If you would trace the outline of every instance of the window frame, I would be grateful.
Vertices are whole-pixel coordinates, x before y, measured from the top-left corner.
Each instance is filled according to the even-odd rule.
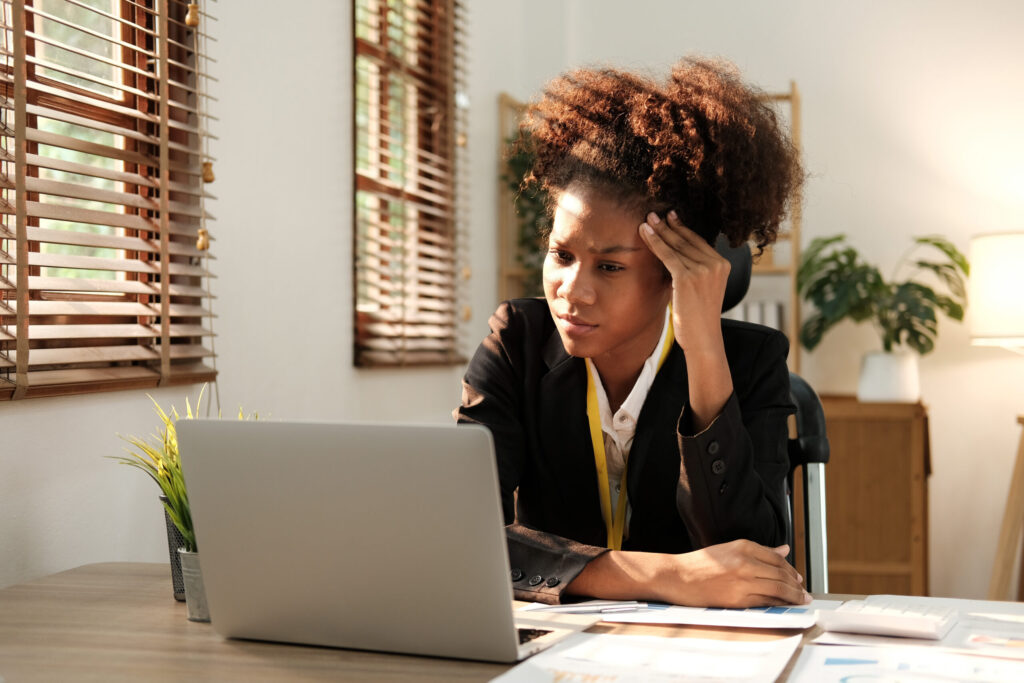
[[[463,364],[461,325],[472,316],[465,299],[469,270],[464,263],[466,240],[465,209],[459,203],[465,196],[466,106],[464,82],[464,9],[458,0],[439,0],[427,3],[410,0],[358,0],[353,3],[353,295],[353,365],[363,368]],[[361,120],[361,104],[366,106],[366,127]],[[367,92],[367,101],[360,100],[361,91]],[[397,14],[403,21],[391,21]]]
[[[33,0],[5,1],[3,28],[9,50],[0,65],[0,95],[12,103],[15,115],[14,158],[3,163],[15,171],[15,188],[3,190],[4,202],[16,210],[4,214],[2,255],[12,256],[9,244],[15,244],[13,263],[3,264],[5,277],[13,266],[17,280],[3,294],[0,312],[0,333],[0,401],[16,399],[214,381],[217,375],[213,343],[209,255],[191,246],[212,217],[205,213],[203,181],[183,182],[183,168],[195,179],[206,155],[203,80],[205,30],[185,26],[187,4],[178,0],[115,0],[117,29],[110,35],[120,72],[115,82],[124,96],[120,99],[37,73],[41,68],[59,72],[38,59],[35,26],[38,16]],[[112,225],[123,242],[147,243],[147,250],[115,249],[114,282],[141,282],[147,292],[133,293],[108,289],[59,291],[30,285],[30,278],[40,278],[46,266],[38,265],[44,244],[75,244],[29,238],[29,229],[40,229],[40,217],[26,209],[28,202],[41,202],[42,192],[25,189],[29,179],[40,179],[39,170],[58,157],[39,154],[40,141],[28,141],[27,131],[39,130],[39,117],[97,131],[89,122],[131,132],[117,148],[148,162],[145,166],[122,159],[118,195],[141,198],[108,213],[138,218],[143,228]],[[92,337],[92,329],[140,326],[151,331],[144,337],[118,336]],[[31,336],[31,329],[44,330],[47,324],[96,326],[68,332],[68,337]],[[44,301],[80,306],[89,313],[39,313]],[[64,361],[32,365],[31,356],[51,358],[43,351],[65,350]],[[109,304],[138,304],[136,313],[112,313]],[[83,223],[81,206],[71,203],[72,223]],[[97,349],[97,357],[144,356],[130,359],[86,360]],[[54,208],[75,194],[56,194],[62,201],[45,204]],[[148,187],[126,181],[133,176],[148,181]],[[43,158],[43,163],[28,163],[28,154]],[[89,120],[85,122],[68,121],[60,115]],[[84,8],[92,13],[111,16],[103,10]],[[195,350],[206,338],[210,349]],[[51,93],[28,86],[39,83]],[[150,266],[132,271],[132,263]],[[157,53],[155,59],[147,59],[146,51]],[[88,182],[70,184],[88,189]]]

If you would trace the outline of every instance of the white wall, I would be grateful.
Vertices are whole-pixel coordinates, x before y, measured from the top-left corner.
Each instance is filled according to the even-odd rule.
[[[795,78],[803,92],[806,163],[810,173],[805,206],[805,239],[844,231],[868,257],[889,269],[912,235],[941,232],[965,249],[971,233],[1021,227],[1024,210],[1024,139],[1016,123],[1024,119],[1024,54],[1016,47],[1024,10],[1015,0],[974,3],[945,2],[829,3],[791,0],[772,3],[540,0],[510,3],[470,0],[473,309],[468,339],[481,338],[495,297],[494,174],[497,167],[497,92],[527,97],[569,64],[597,61],[662,70],[678,57],[691,52],[728,56],[766,90],[784,89]],[[216,302],[221,397],[225,412],[239,405],[278,417],[442,421],[458,398],[459,369],[364,371],[351,368],[351,56],[349,3],[321,0],[304,3],[307,14],[280,14],[280,2],[218,2],[214,72],[218,77],[215,204]],[[111,560],[163,560],[166,550],[155,487],[143,475],[102,459],[122,447],[114,433],[146,434],[156,425],[142,391],[0,404],[0,431],[6,439],[0,463],[0,586],[88,562]],[[964,327],[943,322],[937,351],[922,361],[923,393],[932,417],[931,544],[932,589],[938,595],[983,596],[1016,443],[1024,362],[1002,351],[969,348]],[[854,392],[859,355],[877,345],[870,329],[837,329],[815,353],[805,356],[804,373],[821,392]],[[162,404],[181,403],[187,387],[155,392]],[[319,270],[290,265],[309,252],[320,257]]]

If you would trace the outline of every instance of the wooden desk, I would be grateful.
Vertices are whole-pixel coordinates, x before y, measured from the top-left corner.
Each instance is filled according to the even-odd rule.
[[[208,623],[188,622],[184,604],[172,600],[168,564],[106,563],[85,566],[0,590],[0,677],[11,683],[26,681],[170,681],[193,680],[216,681],[487,681],[507,670],[511,665],[222,639]],[[599,624],[593,632],[751,640],[780,638],[794,632],[687,627]],[[817,634],[813,628],[804,637]]]

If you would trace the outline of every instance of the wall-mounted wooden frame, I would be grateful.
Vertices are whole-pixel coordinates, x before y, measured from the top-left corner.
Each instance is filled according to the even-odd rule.
[[[523,296],[525,271],[519,259],[518,227],[515,206],[515,195],[502,179],[505,173],[505,155],[507,142],[516,132],[520,118],[526,105],[505,93],[500,93],[498,105],[499,120],[498,165],[496,172],[498,187],[497,199],[498,233],[498,302]]]

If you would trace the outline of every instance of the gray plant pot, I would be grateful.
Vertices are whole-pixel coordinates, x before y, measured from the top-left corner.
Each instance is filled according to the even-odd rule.
[[[186,597],[188,620],[202,622],[210,622],[210,616],[206,598],[203,580],[200,568],[199,556],[197,552],[190,552],[179,547],[178,554],[180,559]]]
[[[169,558],[174,599],[181,602],[186,600],[180,561],[177,550],[184,546],[184,540],[180,532],[171,520],[165,508],[161,505],[164,515],[168,541]],[[163,503],[168,500],[166,496],[160,495],[160,499]]]

